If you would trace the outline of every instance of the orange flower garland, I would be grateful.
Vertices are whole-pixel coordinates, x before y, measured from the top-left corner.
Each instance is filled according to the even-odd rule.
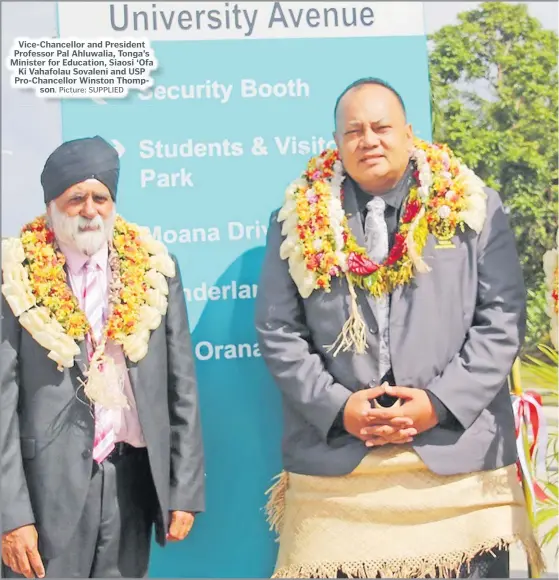
[[[82,341],[89,330],[89,324],[85,315],[79,308],[77,299],[66,282],[66,274],[64,270],[65,258],[63,254],[55,249],[53,232],[47,226],[45,217],[41,216],[22,228],[21,240],[28,266],[30,286],[38,306],[45,306],[70,337]]]
[[[113,244],[119,258],[121,288],[118,297],[118,303],[113,307],[112,314],[107,322],[106,334],[108,338],[122,344],[123,338],[133,333],[136,329],[141,306],[146,303],[146,296],[148,285],[145,280],[145,276],[150,267],[148,250],[140,244],[140,233],[138,229],[129,225],[120,218],[115,223],[115,233]]]
[[[290,273],[302,297],[307,298],[315,290],[329,291],[332,278],[343,276],[347,280],[352,300],[352,311],[348,327],[344,328],[344,344],[358,343],[357,351],[364,352],[363,331],[364,323],[359,318],[355,301],[354,285],[363,288],[376,298],[391,292],[397,287],[409,283],[415,272],[425,273],[430,270],[421,257],[429,232],[445,244],[454,236],[457,228],[464,229],[466,225],[480,233],[486,214],[486,198],[482,181],[458,160],[447,146],[430,144],[416,138],[412,159],[416,169],[414,173],[415,182],[410,191],[393,246],[384,262],[379,265],[368,258],[365,248],[359,246],[349,226],[343,207],[343,194],[342,185],[345,175],[337,150],[326,150],[310,160],[303,174],[290,185],[286,192],[285,202],[279,213],[278,220],[282,224],[282,233],[285,237],[280,249],[280,256],[288,261]]]
[[[23,326],[49,353],[60,369],[73,366],[75,356],[81,352],[75,341],[82,341],[91,328],[67,282],[64,255],[56,249],[53,231],[48,228],[46,217],[42,216],[23,227],[21,237],[3,240],[2,264],[3,276],[2,292],[15,315]],[[113,279],[109,293],[110,312],[103,334],[90,363],[91,367],[103,364],[106,340],[122,345],[127,358],[135,362],[146,356],[149,331],[158,327],[167,308],[168,287],[165,278],[175,276],[175,268],[165,246],[152,238],[146,228],[140,228],[117,215],[109,257]]]
[[[82,341],[90,328],[84,312],[79,308],[77,300],[67,283],[66,274],[64,270],[65,256],[54,248],[54,233],[48,228],[46,220],[43,215],[23,228],[21,238],[29,269],[32,292],[39,306],[46,306],[69,336]],[[146,301],[147,284],[144,279],[146,273],[150,268],[148,251],[140,244],[140,232],[137,228],[118,217],[115,222],[114,246],[118,256],[120,269],[118,273],[122,287],[119,292],[117,304],[113,307],[105,329],[106,337],[122,345],[122,339],[134,332],[138,321],[140,308]]]

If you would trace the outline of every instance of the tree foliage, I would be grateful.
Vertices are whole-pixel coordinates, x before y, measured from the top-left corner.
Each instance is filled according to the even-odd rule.
[[[447,143],[467,165],[483,179],[486,184],[499,192],[511,218],[529,294],[529,309],[537,313],[542,307],[544,278],[542,264],[543,253],[553,245],[557,228],[558,122],[557,33],[543,28],[540,22],[528,14],[526,5],[516,5],[500,2],[484,2],[476,9],[459,14],[457,24],[443,27],[430,37],[430,71],[433,105],[434,141]],[[528,330],[527,347],[532,348],[548,333],[545,318],[536,316]]]

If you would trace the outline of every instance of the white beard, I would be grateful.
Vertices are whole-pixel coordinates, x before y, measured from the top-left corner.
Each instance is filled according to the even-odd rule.
[[[90,220],[81,216],[70,217],[66,213],[61,212],[53,201],[50,205],[50,213],[49,220],[57,240],[61,243],[69,246],[79,251],[88,256],[91,256],[101,249],[103,245],[112,239],[115,220],[116,218],[116,210],[114,209],[109,217],[104,219],[98,214],[94,219]],[[88,227],[99,228],[92,231],[83,231],[81,230]]]

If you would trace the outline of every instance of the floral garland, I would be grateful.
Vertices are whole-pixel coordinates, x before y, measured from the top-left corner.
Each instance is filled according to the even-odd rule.
[[[49,351],[48,357],[56,362],[59,370],[72,367],[76,356],[81,352],[77,342],[84,340],[90,329],[89,323],[68,284],[64,269],[65,257],[57,248],[52,230],[48,227],[46,217],[42,216],[25,226],[20,237],[3,240],[2,247],[3,293],[10,307],[21,324],[39,344]],[[168,284],[165,278],[175,276],[175,266],[165,246],[152,238],[147,228],[141,228],[117,216],[109,256],[112,279],[109,295],[109,316],[101,338],[90,359],[86,389],[89,398],[99,403],[102,398],[107,406],[123,403],[121,396],[110,400],[104,388],[99,387],[100,374],[110,362],[104,355],[107,339],[122,346],[125,354],[133,362],[139,361],[147,354],[150,331],[157,329],[167,309]]]
[[[288,260],[290,273],[302,297],[307,298],[315,290],[330,291],[332,278],[344,276],[347,280],[352,300],[352,313],[339,338],[340,344],[336,352],[356,346],[358,352],[366,351],[365,326],[358,313],[354,285],[364,289],[377,298],[392,292],[399,286],[409,283],[415,272],[425,273],[431,270],[421,257],[429,233],[434,234],[441,244],[449,244],[457,229],[464,230],[466,225],[479,234],[486,217],[486,196],[483,182],[456,158],[447,146],[431,144],[416,138],[412,155],[415,183],[411,189],[391,251],[382,264],[376,263],[369,258],[365,249],[359,246],[349,226],[343,207],[342,183],[345,177],[338,150],[326,150],[310,160],[304,173],[288,187],[284,204],[278,215],[278,221],[283,222],[282,233],[285,237],[280,249],[281,259]]]
[[[546,282],[547,296],[547,305],[546,312],[549,317],[551,322],[550,337],[556,351],[558,348],[558,322],[559,308],[558,304],[559,300],[559,255],[557,247],[547,251],[544,255],[543,262]],[[559,231],[558,229],[556,245],[559,244]]]

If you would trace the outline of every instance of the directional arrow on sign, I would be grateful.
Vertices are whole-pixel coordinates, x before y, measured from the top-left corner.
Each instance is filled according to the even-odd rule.
[[[125,148],[124,147],[118,140],[114,139],[112,139],[113,146],[114,146],[117,152],[119,157],[122,157],[125,152]]]

